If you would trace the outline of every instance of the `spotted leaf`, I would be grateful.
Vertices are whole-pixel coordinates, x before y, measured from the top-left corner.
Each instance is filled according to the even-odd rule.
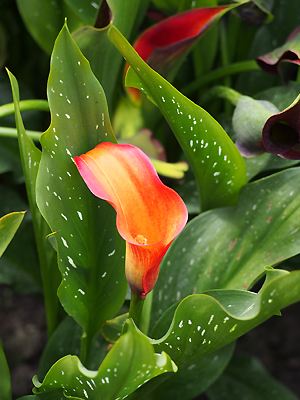
[[[168,82],[145,63],[116,28],[112,26],[108,33],[110,38],[132,67],[129,72],[136,74],[139,83],[138,87],[149,94],[155,102],[168,122],[193,169],[200,191],[202,208],[205,209],[232,204],[236,201],[240,189],[246,182],[246,174],[245,163],[234,144],[221,126],[205,110],[198,106],[179,92]]]
[[[50,74],[48,82],[48,97],[51,114],[51,125],[41,138],[43,152],[37,182],[37,197],[39,208],[52,230],[57,242],[58,260],[63,279],[58,292],[60,300],[68,314],[72,316],[84,330],[88,341],[98,331],[103,321],[111,317],[118,311],[125,297],[126,287],[124,272],[124,245],[115,228],[115,214],[110,206],[97,199],[89,192],[76,169],[72,157],[86,152],[102,141],[115,141],[110,124],[104,92],[91,70],[88,62],[84,57],[70,35],[65,25],[59,35],[55,44],[51,60]]]
[[[73,398],[85,400],[96,400],[103,399],[107,400],[124,399],[131,393],[146,382],[155,377],[167,372],[176,372],[177,369],[174,363],[166,353],[156,354],[150,340],[135,328],[134,324],[129,320],[127,323],[127,330],[115,344],[102,363],[97,371],[90,371],[83,367],[79,360],[76,356],[67,356],[54,363],[41,384],[35,378],[34,382],[36,387],[34,390],[35,394],[51,393],[55,395],[55,399]]]
[[[211,291],[204,294],[197,294],[188,296],[180,302],[176,309],[170,325],[170,311],[166,313],[158,323],[159,332],[167,330],[166,334],[160,339],[156,341],[155,346],[156,351],[167,351],[178,366],[178,373],[159,386],[153,394],[154,398],[160,398],[178,400],[182,398],[182,392],[175,390],[182,374],[184,375],[186,369],[196,369],[198,360],[234,341],[239,337],[271,317],[279,314],[281,309],[300,300],[300,271],[290,272],[279,270],[268,270],[266,281],[259,293],[255,293],[242,290],[221,290]],[[192,399],[197,393],[197,384],[186,387],[184,399]]]
[[[237,354],[231,361],[225,372],[216,383],[209,388],[208,393],[209,400],[237,400],[244,399],[267,400],[297,400],[297,397],[286,387],[270,375],[270,374],[259,360],[251,356]]]
[[[190,294],[203,292],[210,289],[226,288],[231,289],[249,289],[258,276],[264,273],[265,267],[276,264],[299,253],[300,247],[300,230],[298,222],[300,218],[300,168],[293,168],[249,184],[242,191],[238,205],[233,208],[225,208],[204,213],[192,220],[173,244],[163,260],[159,278],[154,293],[153,321],[157,320],[168,307]]]

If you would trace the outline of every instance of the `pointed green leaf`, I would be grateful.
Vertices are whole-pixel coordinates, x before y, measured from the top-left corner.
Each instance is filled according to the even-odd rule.
[[[246,399],[265,400],[295,400],[298,398],[279,382],[274,379],[257,359],[246,356],[235,356],[230,363],[224,374],[220,378],[208,391],[208,396],[210,400],[242,400]]]
[[[166,353],[155,354],[153,347],[149,339],[136,329],[133,323],[129,320],[127,324],[127,330],[115,344],[100,366],[98,371],[90,371],[83,367],[79,360],[76,356],[67,356],[59,360],[50,370],[41,384],[35,379],[35,393],[52,392],[58,396],[64,394],[65,397],[74,396],[79,399],[86,400],[86,399],[95,400],[103,399],[108,400],[123,399],[133,392],[141,385],[157,376],[167,372],[176,372],[177,369],[175,365]]]
[[[11,382],[9,366],[8,366],[6,358],[2,344],[0,343],[0,378],[1,376],[0,383],[0,388],[1,400],[10,400],[12,399],[11,390]]]
[[[46,222],[41,215],[36,203],[36,185],[37,175],[40,164],[41,156],[41,151],[35,145],[33,141],[26,133],[23,123],[19,103],[19,87],[16,79],[8,70],[8,75],[10,80],[12,91],[15,110],[15,116],[20,154],[21,162],[24,175],[28,201],[31,213],[40,266],[40,271],[43,283],[44,298],[45,304],[48,329],[48,333],[51,334],[57,324],[58,306],[57,295],[56,295],[58,284],[58,272],[55,261],[55,254],[53,250],[47,242],[46,237],[49,233],[49,228]]]
[[[13,238],[24,217],[24,212],[14,212],[9,214],[8,214],[0,218],[0,258],[2,255]]]
[[[28,199],[31,211],[35,218],[40,219],[39,211],[38,211],[35,200],[36,196],[36,191],[35,187],[38,170],[41,157],[41,152],[35,145],[32,139],[28,137],[25,130],[21,115],[19,104],[19,90],[18,83],[16,79],[13,74],[7,71],[10,80],[12,91],[15,109],[15,117],[17,130],[21,161],[25,180]]]
[[[225,208],[206,212],[191,221],[181,235],[177,238],[164,258],[161,268],[160,275],[154,293],[153,314],[153,322],[170,306],[188,294],[197,293],[216,288],[247,289],[252,285],[256,278],[264,273],[265,267],[276,264],[299,253],[300,245],[300,168],[293,168],[276,174],[247,185],[242,191],[238,205],[233,208]]]
[[[98,199],[90,193],[80,176],[73,162],[72,157],[86,152],[102,141],[115,141],[109,119],[105,96],[102,88],[92,72],[88,63],[73,40],[66,26],[64,26],[58,37],[53,50],[48,87],[48,96],[51,113],[51,125],[41,138],[43,150],[37,185],[37,197],[39,208],[55,235],[57,240],[59,267],[63,276],[62,282],[59,288],[59,297],[66,311],[77,321],[87,334],[90,340],[99,329],[104,320],[110,318],[118,311],[124,299],[127,288],[124,273],[124,244],[115,227],[115,213],[107,203]]]
[[[109,37],[126,59],[142,83],[142,90],[152,97],[169,124],[193,169],[200,191],[202,208],[205,209],[228,205],[235,203],[241,187],[246,183],[246,171],[244,161],[233,143],[220,124],[203,109],[184,96],[162,77],[148,66],[138,55],[118,30],[113,25],[109,31]]]
[[[197,384],[190,386],[188,380],[175,395],[174,391],[169,397],[169,389],[176,386],[178,382],[182,382],[181,375],[184,376],[187,369],[197,368],[198,360],[232,342],[236,339],[274,315],[278,315],[280,310],[300,300],[300,271],[293,272],[270,270],[268,278],[259,293],[248,292],[241,290],[221,290],[211,291],[206,294],[197,294],[188,296],[180,302],[175,311],[171,324],[169,326],[170,312],[165,313],[164,317],[158,322],[158,332],[168,329],[166,334],[160,339],[156,341],[155,347],[156,351],[167,351],[178,366],[178,371],[176,375],[170,377],[167,382],[158,388],[158,393],[165,393],[164,399],[178,400],[182,398],[183,394],[185,399],[191,399],[198,394]]]

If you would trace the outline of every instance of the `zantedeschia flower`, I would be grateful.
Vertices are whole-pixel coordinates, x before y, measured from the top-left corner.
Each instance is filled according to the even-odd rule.
[[[267,72],[274,73],[279,73],[285,78],[289,78],[289,75],[294,72],[296,73],[300,65],[300,27],[297,27],[289,36],[286,43],[270,52],[259,57],[257,59],[258,64]]]
[[[299,95],[290,106],[281,112],[273,115],[266,122],[263,128],[262,137],[263,141],[263,145],[266,151],[276,154],[284,158],[300,160],[300,97]]]
[[[190,48],[197,39],[211,24],[215,19],[225,13],[229,8],[229,6],[216,6],[218,7],[197,8],[183,12],[167,18],[152,26],[143,32],[134,43],[134,47],[143,60],[147,61],[149,65],[159,72],[163,73],[170,68],[170,64],[177,58]],[[130,87],[129,92],[131,97],[137,101],[139,98],[139,90]]]
[[[188,217],[186,206],[178,194],[173,190],[162,183],[148,157],[138,148],[132,145],[103,142],[86,154],[73,158],[82,177],[93,194],[100,198],[109,202],[117,212],[117,228],[120,234],[126,241],[126,257],[125,270],[127,279],[132,289],[142,297],[152,290],[158,277],[160,262],[173,240],[181,231],[185,225]]]

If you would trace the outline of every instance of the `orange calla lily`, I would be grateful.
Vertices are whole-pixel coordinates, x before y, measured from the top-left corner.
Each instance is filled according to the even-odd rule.
[[[125,270],[127,279],[132,289],[142,297],[152,290],[158,277],[160,263],[171,243],[184,227],[186,223],[188,215],[185,204],[176,192],[162,183],[148,157],[138,148],[132,145],[103,142],[87,153],[74,159],[80,174],[93,194],[100,198],[109,202],[117,212],[117,228],[120,234],[126,241],[126,259]]]

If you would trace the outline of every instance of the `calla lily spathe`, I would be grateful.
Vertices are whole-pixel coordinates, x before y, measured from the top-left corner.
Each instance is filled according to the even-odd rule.
[[[169,71],[175,60],[185,53],[195,42],[211,25],[217,18],[222,16],[225,12],[229,10],[231,6],[218,6],[216,7],[207,7],[197,8],[182,12],[164,19],[145,30],[137,39],[134,44],[135,49],[142,59],[148,63],[153,69],[164,75]],[[134,88],[126,88],[133,101],[138,102],[140,98],[140,92]],[[127,64],[125,71],[129,68]]]
[[[117,228],[120,234],[126,241],[126,257],[125,270],[127,279],[132,289],[143,297],[153,289],[158,276],[160,263],[171,243],[184,227],[186,223],[188,215],[185,204],[176,192],[162,183],[148,157],[138,148],[132,145],[103,142],[87,153],[74,159],[80,174],[93,194],[100,198],[109,202],[117,212]]]

